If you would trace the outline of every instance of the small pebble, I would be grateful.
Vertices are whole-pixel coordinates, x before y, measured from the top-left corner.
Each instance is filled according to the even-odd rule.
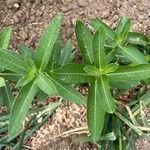
[[[77,6],[83,7],[87,6],[88,3],[87,0],[78,0],[77,4],[79,5]]]
[[[15,23],[19,23],[20,21],[17,15],[14,15],[13,18],[13,22]]]
[[[15,8],[19,8],[20,7],[18,3],[15,3],[14,6]]]

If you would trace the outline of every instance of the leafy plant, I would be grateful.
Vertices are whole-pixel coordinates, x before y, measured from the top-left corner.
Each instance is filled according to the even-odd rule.
[[[10,116],[9,128],[8,132],[10,137],[14,135],[19,129],[24,119],[27,114],[35,95],[37,94],[40,89],[49,95],[56,95],[60,94],[64,98],[80,104],[84,103],[84,99],[82,95],[72,87],[68,84],[60,80],[55,78],[51,72],[51,71],[61,63],[63,64],[69,59],[67,59],[70,54],[65,53],[63,49],[62,55],[58,46],[59,38],[59,31],[61,20],[61,16],[56,16],[47,27],[41,37],[37,47],[34,53],[30,52],[30,49],[21,45],[18,47],[22,50],[20,54],[12,51],[6,50],[1,49],[0,54],[0,63],[2,67],[6,70],[10,71],[17,74],[19,76],[19,80],[17,82],[16,87],[21,89],[14,103]],[[59,63],[57,56],[56,58],[56,53],[60,53],[61,58]],[[67,53],[71,48],[68,42],[65,48],[67,48]]]
[[[61,23],[61,16],[56,16],[47,26],[42,35],[35,50],[23,45],[17,45],[19,51],[15,52],[7,49],[9,43],[11,32],[11,27],[5,28],[0,34],[0,106],[6,106],[8,111],[4,113],[0,113],[0,134],[5,135],[0,138],[0,148],[8,146],[14,149],[22,149],[22,143],[46,121],[55,109],[61,105],[65,100],[69,100],[78,104],[85,104],[84,97],[76,89],[72,87],[81,84],[86,84],[88,88],[87,109],[87,120],[89,132],[89,136],[83,137],[75,142],[94,142],[100,150],[111,149],[135,149],[134,140],[137,135],[144,138],[149,136],[150,127],[149,122],[143,110],[150,102],[150,93],[146,86],[149,84],[150,72],[149,56],[150,38],[140,33],[130,32],[131,23],[128,17],[122,17],[114,31],[99,19],[90,19],[91,30],[81,21],[76,21],[75,32],[78,45],[83,58],[83,63],[78,64],[73,62],[72,46],[70,40],[63,45],[61,40],[59,31]],[[36,97],[43,100],[50,95],[60,95],[63,99],[62,101],[50,103],[49,105],[37,108],[32,108],[32,102]],[[134,94],[131,100],[124,103],[117,98],[126,90],[132,89],[142,84],[141,88]],[[33,117],[26,123],[24,128],[20,128],[25,117],[33,113]],[[11,95],[14,89],[14,85],[18,93],[15,98]],[[40,118],[43,118],[41,123],[37,123]],[[41,117],[35,115],[40,111]],[[13,88],[10,84],[13,83]]]
[[[120,130],[120,127],[124,122],[128,125],[134,130],[142,134],[142,131],[135,127],[130,124],[130,119],[125,121],[118,111],[118,103],[114,96],[113,92],[123,88],[128,89],[140,83],[141,80],[146,79],[150,77],[150,66],[143,53],[135,47],[139,45],[148,45],[150,42],[149,38],[143,35],[133,32],[129,32],[130,26],[130,22],[127,17],[123,17],[120,21],[115,31],[114,31],[101,21],[97,19],[92,19],[91,23],[96,31],[92,32],[85,26],[83,22],[77,21],[75,29],[75,32],[79,48],[83,57],[83,64],[67,64],[58,69],[54,71],[55,76],[69,83],[74,84],[88,83],[89,87],[88,97],[87,104],[87,118],[88,126],[90,133],[90,140],[99,143],[102,134],[106,134],[110,132],[114,131],[117,138],[118,139],[119,134],[122,134],[122,130]],[[117,133],[114,129],[116,125],[111,122],[115,122],[119,121],[117,128]],[[124,83],[126,85],[119,85]],[[105,141],[103,144],[106,145]],[[112,145],[112,142],[109,144]],[[138,41],[137,43],[136,38]]]
[[[0,105],[1,103],[4,107],[5,105],[10,112],[12,104],[13,103],[13,99],[12,95],[10,91],[7,83],[5,83],[5,81],[3,77],[3,73],[2,73],[4,69],[2,68],[4,67],[0,66],[0,73],[1,71],[0,76],[0,96],[1,94]],[[0,51],[2,48],[5,52],[5,48],[6,50],[9,44],[11,33],[11,29],[12,31],[11,27],[9,27],[5,28],[1,33],[0,31]]]
[[[131,24],[130,20],[126,16],[121,18],[114,32],[114,30],[113,30],[100,20],[98,19],[91,19],[90,22],[91,26],[96,30],[101,26],[105,29],[106,33],[106,47],[110,48],[110,52],[111,56],[115,57],[116,54],[118,58],[125,63],[130,63],[132,62],[138,64],[144,64],[148,63],[143,53],[139,51],[137,46],[145,46],[149,44],[150,40],[148,37],[139,33],[134,32],[130,32]]]

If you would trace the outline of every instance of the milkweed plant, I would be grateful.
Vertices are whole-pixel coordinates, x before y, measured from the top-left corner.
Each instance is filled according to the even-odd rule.
[[[82,56],[82,63],[74,63],[73,58],[73,49],[70,39],[64,45],[61,40],[60,30],[61,22],[61,16],[56,16],[50,22],[43,32],[35,49],[30,48],[25,45],[17,44],[18,52],[8,49],[12,30],[11,27],[7,27],[2,30],[0,34],[0,106],[6,107],[7,111],[0,113],[0,148],[7,146],[13,149],[22,149],[22,143],[45,122],[56,108],[63,104],[65,100],[81,105],[86,105],[87,113],[87,122],[89,134],[78,139],[77,142],[93,142],[100,150],[111,149],[113,150],[136,149],[134,141],[137,137],[148,138],[150,133],[150,123],[144,112],[144,108],[150,103],[150,92],[149,88],[150,80],[150,38],[143,34],[131,31],[131,23],[128,17],[121,17],[115,29],[112,29],[99,19],[95,18],[90,19],[89,24],[85,25],[81,20],[77,20],[75,27],[75,34],[79,50]],[[32,103],[36,99],[43,100],[48,96],[61,96],[60,102],[54,102],[42,107],[32,108]],[[88,87],[88,95],[87,99],[78,91],[73,87],[84,84]],[[134,96],[131,97],[130,100],[122,101],[118,98],[124,91],[134,91]],[[27,115],[31,115],[29,121],[24,124],[24,120]],[[13,96],[14,87],[17,92],[17,96]],[[39,118],[42,118],[42,122],[38,122]],[[40,113],[41,115],[37,117],[37,113]]]

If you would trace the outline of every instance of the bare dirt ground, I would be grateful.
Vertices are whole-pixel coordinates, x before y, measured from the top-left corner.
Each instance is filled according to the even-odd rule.
[[[41,32],[50,20],[54,16],[58,14],[63,13],[62,29],[61,31],[63,40],[65,41],[71,38],[76,48],[76,44],[74,36],[74,31],[73,27],[75,23],[76,19],[83,19],[86,23],[90,17],[96,17],[100,18],[108,24],[114,28],[119,17],[119,16],[128,15],[132,21],[132,29],[135,31],[139,31],[144,33],[150,36],[150,4],[149,0],[0,0],[0,28],[11,25],[13,28],[13,35],[10,48],[16,49],[16,44],[22,43],[27,45],[31,47],[35,47],[38,39]],[[53,116],[49,120],[30,140],[27,144],[33,149],[40,150],[92,150],[96,149],[93,145],[89,144],[77,145],[71,144],[71,143],[75,136],[74,135],[71,137],[52,140],[55,136],[67,130],[86,125],[86,112],[84,106],[78,106],[74,104],[70,103],[66,103],[61,107],[57,109]],[[150,140],[142,142],[139,139],[137,142],[137,146],[139,150],[149,150],[150,144]]]

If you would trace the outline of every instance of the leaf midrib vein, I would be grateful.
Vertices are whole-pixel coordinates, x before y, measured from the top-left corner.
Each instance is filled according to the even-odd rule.
[[[104,78],[100,77],[101,81],[104,94],[104,95],[106,99],[106,103],[107,103],[110,110],[112,111],[112,109],[109,102],[109,97],[108,99],[107,94],[105,90],[105,86],[103,80],[103,79]],[[106,106],[105,108],[107,108]],[[104,101],[105,103],[105,100]],[[106,111],[107,111],[107,110],[106,109]]]

